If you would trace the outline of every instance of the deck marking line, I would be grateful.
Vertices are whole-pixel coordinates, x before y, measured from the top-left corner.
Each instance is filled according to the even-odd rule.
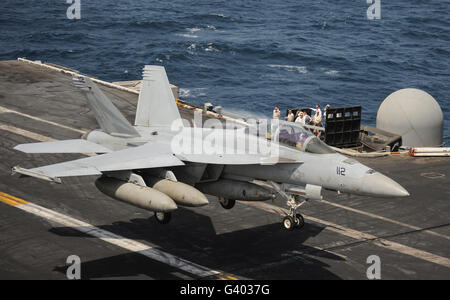
[[[2,196],[0,199],[3,202],[18,208],[29,213],[59,224],[68,227],[72,228],[81,232],[92,236],[109,243],[130,251],[138,253],[151,259],[200,277],[205,277],[216,276],[224,273],[221,271],[213,270],[170,254],[157,249],[137,241],[129,239],[99,228],[85,222],[68,216],[29,202],[22,204],[13,201],[8,198]],[[26,202],[25,200],[20,199],[21,201]]]
[[[2,192],[0,192],[0,197],[8,199],[21,204],[25,204],[30,203],[24,200],[13,196]]]
[[[62,128],[66,129],[79,133],[83,134],[86,132],[85,131],[74,128],[67,126],[54,122],[42,119],[31,115],[6,108],[7,107],[0,106],[0,113],[12,113],[17,114],[24,117],[29,118],[34,120],[39,121],[52,125]]]
[[[46,142],[58,141],[57,140],[40,134],[39,134],[23,129],[8,125],[1,122],[0,123],[0,130],[3,130],[16,134],[36,140]]]
[[[305,219],[321,224],[326,225],[326,229],[361,241],[370,241],[377,246],[391,250],[417,258],[440,265],[445,267],[450,268],[450,259],[421,250],[417,249],[394,242],[369,234],[348,228],[334,223],[309,216],[303,215]],[[240,203],[263,210],[268,212],[283,215],[285,215],[290,212],[288,210],[271,204],[260,202],[242,202]]]
[[[23,129],[5,124],[0,121],[0,130],[4,130],[24,137],[43,142],[53,142],[60,141],[47,136],[46,136],[39,134]],[[78,153],[78,154],[82,154],[86,156],[95,156],[98,154],[94,153]],[[77,153],[70,153],[72,154],[76,154]]]
[[[383,217],[378,215],[363,211],[350,207],[335,203],[324,200],[321,200],[320,202],[333,206],[346,210],[378,219],[398,225],[409,228],[415,230],[433,235],[450,240],[450,236],[440,234],[430,230],[423,230],[422,228],[394,220],[389,218]]]
[[[13,206],[17,206],[21,204],[17,202],[15,202],[15,201],[5,197],[0,196],[0,202],[2,202],[9,205]]]

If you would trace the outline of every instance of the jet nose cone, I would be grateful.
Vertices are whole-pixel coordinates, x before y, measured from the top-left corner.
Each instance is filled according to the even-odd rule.
[[[386,176],[379,173],[369,174],[364,175],[363,180],[363,186],[365,191],[370,194],[377,197],[406,197],[410,195],[406,189],[405,189],[399,184],[393,180]]]

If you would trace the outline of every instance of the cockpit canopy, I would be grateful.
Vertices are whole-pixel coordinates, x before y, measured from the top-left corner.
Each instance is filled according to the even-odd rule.
[[[291,122],[279,121],[279,124],[272,124],[273,140],[278,139],[279,143],[285,145],[297,148],[306,152],[314,153],[319,154],[326,154],[335,153],[335,151],[319,139],[313,134],[309,130],[305,129],[302,125]]]

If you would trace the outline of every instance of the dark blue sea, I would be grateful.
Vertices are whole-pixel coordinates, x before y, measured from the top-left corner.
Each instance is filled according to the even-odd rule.
[[[441,105],[445,120],[445,142],[450,145],[450,1],[426,0],[381,0],[380,19],[368,20],[366,12],[370,5],[364,0],[319,0],[249,1],[243,0],[213,1],[189,0],[147,1],[130,0],[112,1],[81,0],[81,20],[68,20],[66,13],[69,6],[65,0],[2,0],[0,4],[0,59],[14,59],[21,57],[59,64],[108,81],[134,80],[141,78],[141,70],[145,64],[158,64],[166,67],[170,81],[181,87],[181,98],[197,105],[209,101],[235,112],[249,111],[254,114],[270,116],[275,103],[282,108],[331,104],[332,106],[363,105],[364,124],[375,125],[378,107],[385,97],[396,90],[409,87],[422,89],[431,94]]]

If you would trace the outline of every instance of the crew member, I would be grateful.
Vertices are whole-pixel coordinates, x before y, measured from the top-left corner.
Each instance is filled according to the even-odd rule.
[[[315,114],[316,115],[318,111],[318,115],[322,116],[322,112],[320,108],[320,105],[318,104],[317,103],[316,108],[310,108]]]
[[[317,126],[322,127],[322,112],[318,103],[316,106],[316,109],[312,109],[316,112],[315,113],[313,117],[313,122],[314,126]],[[321,135],[321,131],[317,130],[319,129],[314,129],[314,133],[319,139]]]
[[[279,121],[281,113],[278,106],[275,106],[273,112],[273,119],[271,123],[271,130],[270,134],[267,135],[268,138],[272,139],[275,134],[276,131],[279,126]]]
[[[281,113],[278,107],[279,106],[275,106],[273,112],[273,119],[278,119],[278,120],[280,119],[280,115]]]
[[[297,113],[298,116],[297,117],[295,121],[297,123],[299,123],[303,125],[307,124],[304,122],[306,121],[304,112],[300,110]]]
[[[288,110],[288,116],[287,114],[286,120],[289,122],[293,122],[295,117],[291,109]]]

